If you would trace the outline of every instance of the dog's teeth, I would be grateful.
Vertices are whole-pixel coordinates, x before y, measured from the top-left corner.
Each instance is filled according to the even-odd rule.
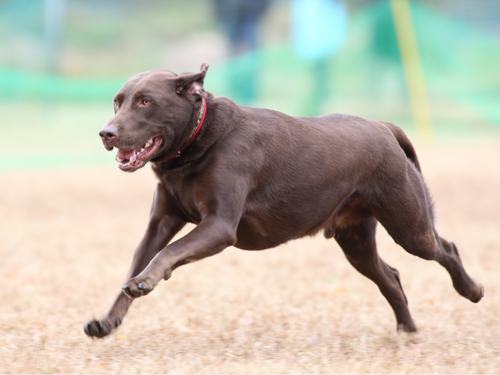
[[[144,150],[145,152],[145,148],[141,148],[140,152],[141,154]]]
[[[150,141],[149,139],[145,145],[145,148],[148,148],[153,142],[153,138],[150,139]]]
[[[116,160],[120,163],[122,163],[124,159],[119,157],[116,157]]]

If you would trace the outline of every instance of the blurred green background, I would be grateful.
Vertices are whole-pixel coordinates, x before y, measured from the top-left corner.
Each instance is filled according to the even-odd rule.
[[[304,11],[305,3],[298,0],[268,0],[259,11],[245,9],[242,15],[236,15],[239,0],[108,0],[0,0],[0,171],[78,166],[115,165],[114,158],[103,149],[97,133],[113,114],[112,97],[129,77],[145,70],[164,68],[178,72],[198,70],[203,61],[211,63],[204,87],[218,96],[229,96],[239,104],[270,108],[297,116],[337,112],[352,114],[371,119],[390,121],[402,127],[415,142],[439,144],[453,140],[468,142],[478,138],[500,137],[500,0],[410,0],[413,23],[433,131],[433,140],[419,140],[408,94],[408,87],[394,24],[394,14],[389,0],[313,1],[321,11]],[[247,25],[247,41],[234,38],[238,26]],[[319,44],[319,54],[306,50]],[[253,12],[254,21],[245,19]]]

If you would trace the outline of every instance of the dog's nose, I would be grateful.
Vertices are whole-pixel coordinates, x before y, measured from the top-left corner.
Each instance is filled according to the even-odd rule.
[[[103,141],[103,142],[108,143],[112,141],[117,135],[117,133],[118,133],[116,128],[112,126],[106,125],[99,133],[100,136]]]

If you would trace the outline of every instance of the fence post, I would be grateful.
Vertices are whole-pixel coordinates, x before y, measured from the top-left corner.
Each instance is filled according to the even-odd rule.
[[[417,133],[420,139],[426,143],[431,143],[433,139],[433,131],[429,103],[426,91],[425,82],[421,61],[418,49],[416,34],[412,18],[410,0],[390,0],[394,23],[400,52],[406,79],[410,104]]]

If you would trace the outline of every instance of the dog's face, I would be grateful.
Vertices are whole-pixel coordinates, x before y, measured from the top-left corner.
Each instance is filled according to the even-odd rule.
[[[203,82],[208,65],[204,64],[200,73],[178,75],[166,70],[155,70],[141,73],[129,79],[116,95],[114,99],[114,108],[115,114],[99,133],[105,148],[111,151],[115,146],[117,150],[116,159],[121,170],[132,172],[144,166],[148,161],[160,159],[176,152],[182,141],[182,135],[189,124],[193,111],[193,105],[197,96],[203,95]]]

